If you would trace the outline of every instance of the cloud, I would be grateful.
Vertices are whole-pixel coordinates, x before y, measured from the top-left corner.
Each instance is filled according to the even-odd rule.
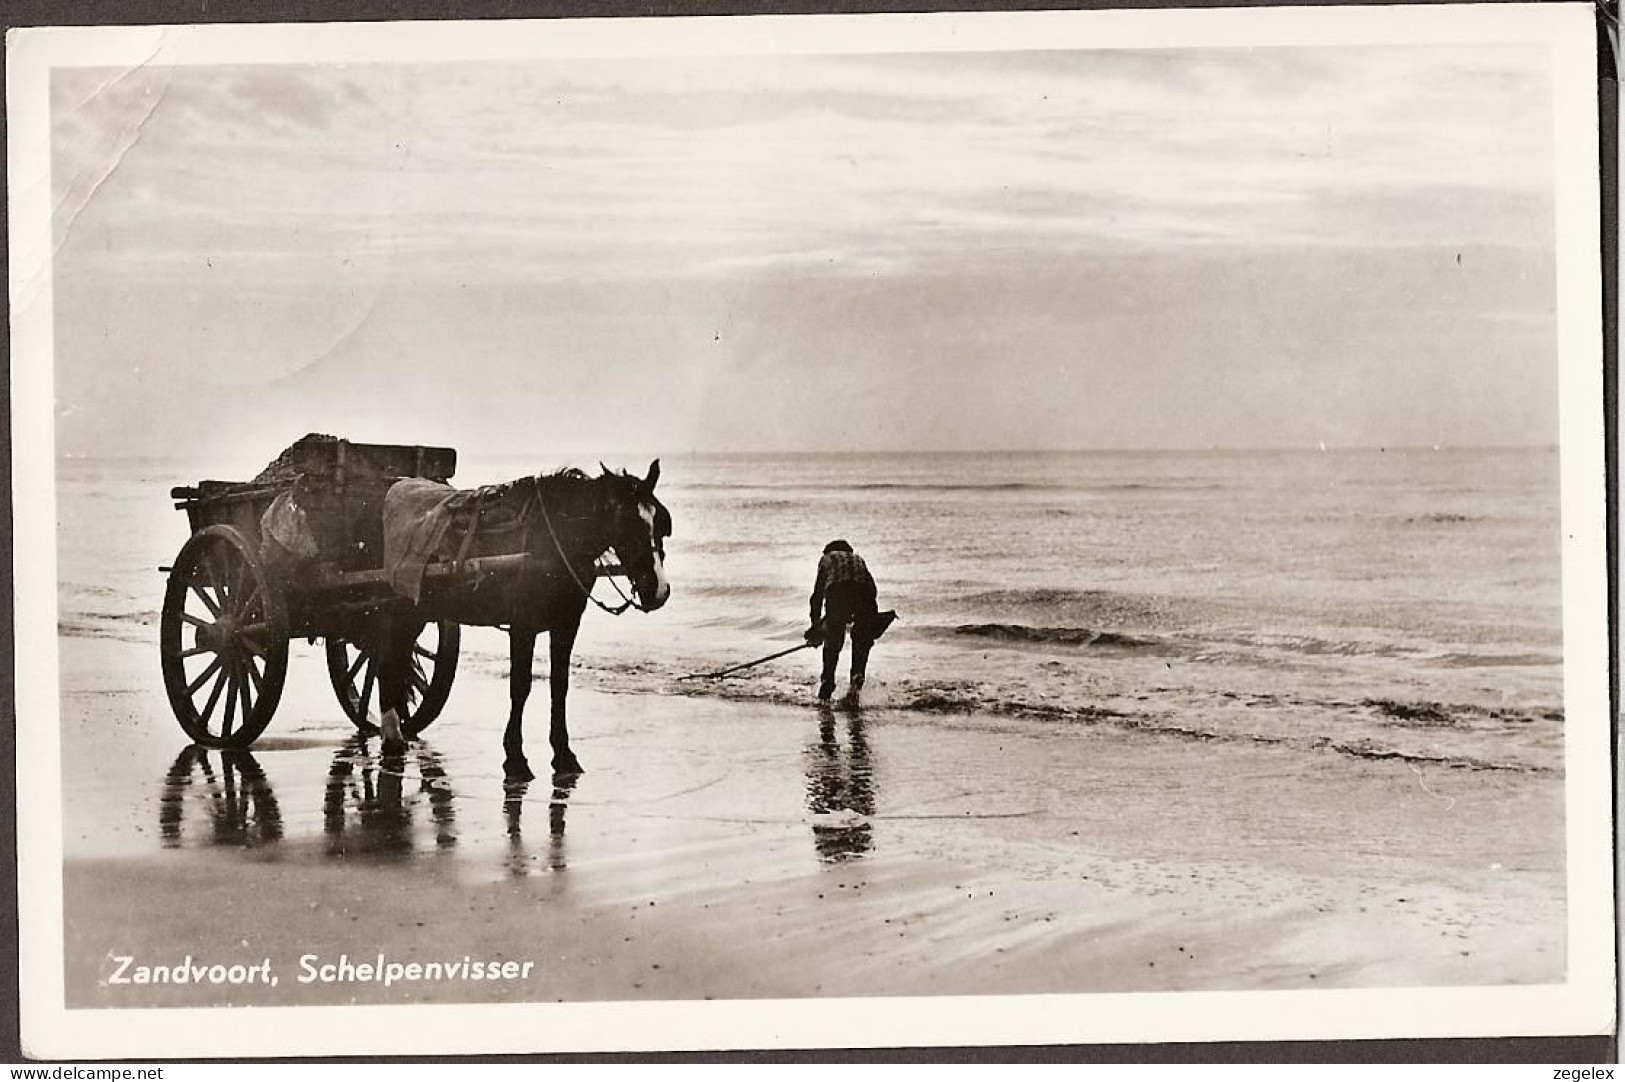
[[[333,95],[318,89],[305,79],[289,78],[280,72],[262,71],[242,74],[227,84],[226,90],[243,108],[262,118],[282,120],[300,127],[323,129],[328,128],[332,120]],[[340,84],[353,90],[353,84]]]
[[[493,232],[492,272],[549,276],[696,273],[778,257],[793,265],[841,248],[859,265],[871,259],[873,243],[916,242],[921,261],[1025,230],[1031,250],[1205,241],[1299,244],[1410,243],[1414,236],[1361,209],[1411,193],[1421,208],[1446,191],[1493,191],[1470,226],[1479,238],[1529,243],[1527,228],[1493,209],[1539,202],[1549,182],[1549,115],[1542,80],[1523,54],[1430,49],[1285,49],[710,60],[704,63],[564,61],[525,65],[183,70],[166,73],[167,89],[140,136],[145,146],[120,189],[100,192],[111,222],[134,218],[163,223],[171,240],[158,249],[187,259],[233,222],[251,238],[282,222],[306,239],[287,253],[295,263],[312,243],[458,254]],[[157,71],[96,90],[64,92],[57,130],[64,178],[93,174],[152,97]]]
[[[1550,263],[1552,102],[1541,55],[1517,48],[1347,48],[1064,52],[458,64],[188,68],[61,72],[53,87],[53,181],[60,204],[56,299],[66,321],[58,352],[71,438],[93,443],[131,403],[162,416],[168,402],[224,403],[253,383],[273,428],[311,409],[332,421],[375,414],[381,387],[411,416],[445,416],[471,433],[537,420],[587,443],[594,396],[617,401],[637,387],[639,431],[720,433],[743,447],[835,439],[805,419],[807,403],[856,396],[852,441],[893,436],[902,446],[1088,443],[1079,426],[1109,443],[1260,440],[1247,429],[1264,416],[1286,440],[1333,421],[1344,380],[1368,382],[1351,428],[1391,438],[1495,437],[1494,403],[1515,402],[1512,437],[1545,438],[1551,322]],[[1431,421],[1409,409],[1427,381],[1403,368],[1416,360],[1455,388],[1486,362],[1496,366],[1480,411]],[[1046,389],[1041,421],[1026,427],[1031,383],[1002,376],[1012,356]],[[1312,406],[1259,405],[1270,382],[1311,387]],[[1338,358],[1338,377],[1301,375],[1300,359]],[[1150,420],[1134,418],[1135,393],[1168,401]],[[144,327],[139,345],[117,344],[131,320]],[[568,374],[568,394],[542,376]]]

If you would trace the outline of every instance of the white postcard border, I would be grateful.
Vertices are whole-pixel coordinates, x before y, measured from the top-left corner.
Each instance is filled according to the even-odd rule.
[[[1613,921],[1603,440],[1597,122],[1592,8],[1571,3],[1400,7],[666,18],[547,21],[35,29],[8,34],[10,142],[13,461],[21,994],[24,1050],[41,1058],[472,1053],[1544,1035],[1605,1033],[1614,1023]],[[445,59],[1030,49],[1454,43],[1545,40],[1550,46],[1554,86],[1564,569],[1568,977],[1564,984],[1520,987],[858,999],[223,1009],[65,1010],[56,590],[48,83],[51,67],[168,64],[367,62]]]

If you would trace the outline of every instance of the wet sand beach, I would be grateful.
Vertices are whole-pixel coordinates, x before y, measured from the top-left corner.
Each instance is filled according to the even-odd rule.
[[[507,706],[505,682],[475,668],[460,673],[448,710],[402,759],[381,759],[377,740],[356,740],[333,702],[317,649],[297,647],[279,715],[249,754],[190,750],[164,702],[155,649],[126,640],[62,637],[67,1004],[71,1006],[396,1003],[1267,989],[1539,983],[1564,976],[1562,775],[1453,767],[1010,717],[787,705],[669,695],[602,693],[583,680],[571,694],[573,744],[588,772],[572,782],[504,785],[499,737]],[[532,962],[526,978],[301,981],[301,956],[372,964],[381,953],[389,963]],[[118,984],[119,967],[172,966],[190,955],[193,965],[268,966],[277,984]],[[541,665],[527,730],[533,763],[546,762],[546,698]]]

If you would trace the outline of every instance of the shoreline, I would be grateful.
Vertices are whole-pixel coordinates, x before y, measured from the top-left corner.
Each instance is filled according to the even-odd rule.
[[[403,759],[388,763],[338,721],[321,673],[296,658],[280,716],[247,756],[190,753],[163,700],[150,650],[108,640],[63,639],[66,958],[69,1006],[669,999],[1253,989],[1537,983],[1562,979],[1565,942],[1561,779],[1453,770],[988,717],[831,710],[708,698],[572,692],[572,736],[588,772],[575,782],[505,786],[499,767],[504,681],[464,672],[447,713]],[[368,957],[382,952],[403,963],[449,956],[535,963],[530,981],[294,984],[300,955]],[[105,983],[118,955],[153,965],[187,954],[215,964],[274,962],[280,986],[115,985]],[[531,710],[528,738],[545,748],[545,711]],[[91,748],[121,768],[75,771]]]

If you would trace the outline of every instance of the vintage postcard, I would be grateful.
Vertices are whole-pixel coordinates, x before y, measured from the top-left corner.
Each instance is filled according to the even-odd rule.
[[[1597,97],[1592,9],[1564,4],[33,29],[7,38],[23,1041],[36,1057],[159,1057],[793,1048],[1606,1033],[1614,1014]]]

